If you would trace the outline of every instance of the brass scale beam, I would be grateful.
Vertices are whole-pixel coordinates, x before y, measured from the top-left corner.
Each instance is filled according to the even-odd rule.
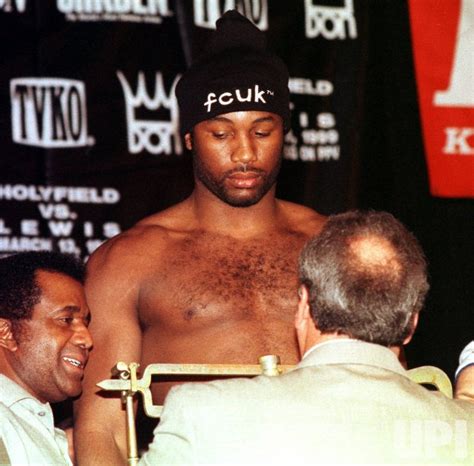
[[[293,365],[280,365],[279,357],[274,355],[261,356],[258,365],[230,364],[151,364],[146,367],[140,380],[137,374],[139,364],[134,362],[129,364],[118,362],[112,370],[112,375],[117,378],[100,381],[97,386],[106,391],[121,391],[122,402],[126,407],[128,463],[131,466],[136,466],[138,462],[138,457],[133,399],[137,391],[142,395],[144,411],[148,417],[159,418],[161,414],[163,407],[159,405],[154,405],[150,389],[153,375],[180,375],[184,376],[197,375],[218,377],[223,376],[231,376],[250,377],[259,375],[276,376],[293,369]],[[447,397],[452,398],[453,394],[451,382],[445,373],[438,368],[431,366],[422,366],[408,371],[409,378],[417,383],[433,385]]]
[[[291,365],[279,365],[279,356],[271,355],[259,357],[260,365],[228,364],[151,364],[146,367],[140,380],[137,375],[139,364],[134,362],[127,364],[119,361],[112,370],[113,379],[103,380],[96,385],[103,390],[121,392],[122,402],[126,407],[128,465],[133,466],[138,465],[138,453],[133,398],[138,391],[142,396],[144,411],[148,417],[159,418],[163,407],[159,405],[154,405],[150,389],[153,375],[180,375],[184,376],[197,375],[220,377],[218,376],[237,376],[250,377],[259,375],[276,376],[293,368]]]

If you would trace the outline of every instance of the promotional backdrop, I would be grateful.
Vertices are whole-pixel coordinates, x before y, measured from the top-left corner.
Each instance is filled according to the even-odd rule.
[[[23,250],[56,250],[75,253],[86,259],[101,242],[130,227],[141,218],[184,199],[192,190],[191,156],[184,151],[177,127],[179,116],[174,94],[176,82],[205,44],[217,18],[229,8],[237,8],[265,32],[270,46],[289,66],[293,130],[286,136],[278,193],[279,197],[308,205],[327,215],[358,207],[389,210],[409,226],[421,240],[429,258],[432,289],[419,333],[408,350],[409,365],[436,364],[452,375],[460,349],[474,336],[472,313],[472,279],[473,190],[474,116],[472,95],[473,59],[467,43],[474,19],[472,0],[415,0],[409,4],[387,0],[133,0],[0,0],[0,256]],[[413,55],[417,65],[415,81]]]

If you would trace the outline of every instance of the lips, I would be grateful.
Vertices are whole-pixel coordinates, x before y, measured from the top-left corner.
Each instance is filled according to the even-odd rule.
[[[238,172],[233,174],[228,177],[229,182],[236,188],[243,189],[247,189],[255,187],[260,182],[261,176],[258,172]]]
[[[81,357],[81,358],[69,356],[63,356],[63,361],[69,366],[73,368],[78,369],[82,371],[84,369],[87,359]]]

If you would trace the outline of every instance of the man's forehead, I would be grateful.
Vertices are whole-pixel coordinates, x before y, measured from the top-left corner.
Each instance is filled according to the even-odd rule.
[[[261,111],[240,111],[236,112],[232,112],[221,114],[209,119],[205,120],[200,123],[205,123],[220,122],[233,124],[242,121],[253,124],[263,122],[281,122],[282,120],[280,116],[276,114],[271,112]]]
[[[62,310],[74,312],[88,312],[83,285],[80,282],[66,274],[44,270],[38,270],[36,279],[41,292],[40,299],[33,312],[41,310],[42,313],[48,313]]]

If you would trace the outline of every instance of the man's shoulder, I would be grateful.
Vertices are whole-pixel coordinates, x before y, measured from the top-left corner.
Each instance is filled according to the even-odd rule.
[[[4,420],[5,421],[8,417],[12,415],[12,413],[10,407],[1,400],[0,401],[0,426]]]
[[[434,411],[441,414],[446,413],[454,419],[458,419],[460,420],[464,419],[468,421],[472,428],[474,428],[474,403],[465,400],[453,399],[447,397],[439,391],[427,391],[426,398],[428,404],[432,406]]]
[[[156,228],[165,231],[177,231],[177,232],[189,229],[189,223],[192,222],[193,216],[190,198],[186,199],[186,200],[146,217],[138,222],[131,230],[150,229]]]
[[[180,236],[189,232],[193,227],[193,216],[189,208],[189,202],[184,201],[161,211],[153,214],[144,218],[138,222],[132,227],[121,234],[114,238],[116,242],[129,243],[136,243],[142,241],[147,242],[151,240],[156,241],[164,241],[171,239],[175,236]]]
[[[92,254],[89,267],[109,261],[115,262],[126,263],[129,259],[135,263],[139,262],[140,257],[147,258],[151,250],[158,252],[162,249],[166,249],[172,242],[180,239],[187,234],[190,228],[190,223],[186,209],[181,203],[165,210],[151,215],[141,220],[129,229],[106,241]]]
[[[213,406],[241,406],[244,404],[248,404],[249,400],[256,403],[258,399],[275,396],[275,390],[285,386],[285,376],[274,377],[262,376],[255,377],[244,377],[222,380],[215,380],[208,382],[195,382],[178,385],[173,387],[167,396],[166,405],[171,405],[183,407],[200,406],[204,407]]]
[[[471,422],[474,424],[474,402],[463,399],[454,399],[453,402],[456,406],[458,410],[459,409],[463,412],[467,413]]]
[[[286,220],[293,230],[299,231],[310,237],[311,237],[320,232],[322,228],[327,220],[327,217],[308,207],[288,201],[278,200],[279,206]]]
[[[13,408],[9,402],[0,401],[0,431],[7,429],[16,429],[18,425],[22,425],[22,417],[18,415],[18,411]]]

